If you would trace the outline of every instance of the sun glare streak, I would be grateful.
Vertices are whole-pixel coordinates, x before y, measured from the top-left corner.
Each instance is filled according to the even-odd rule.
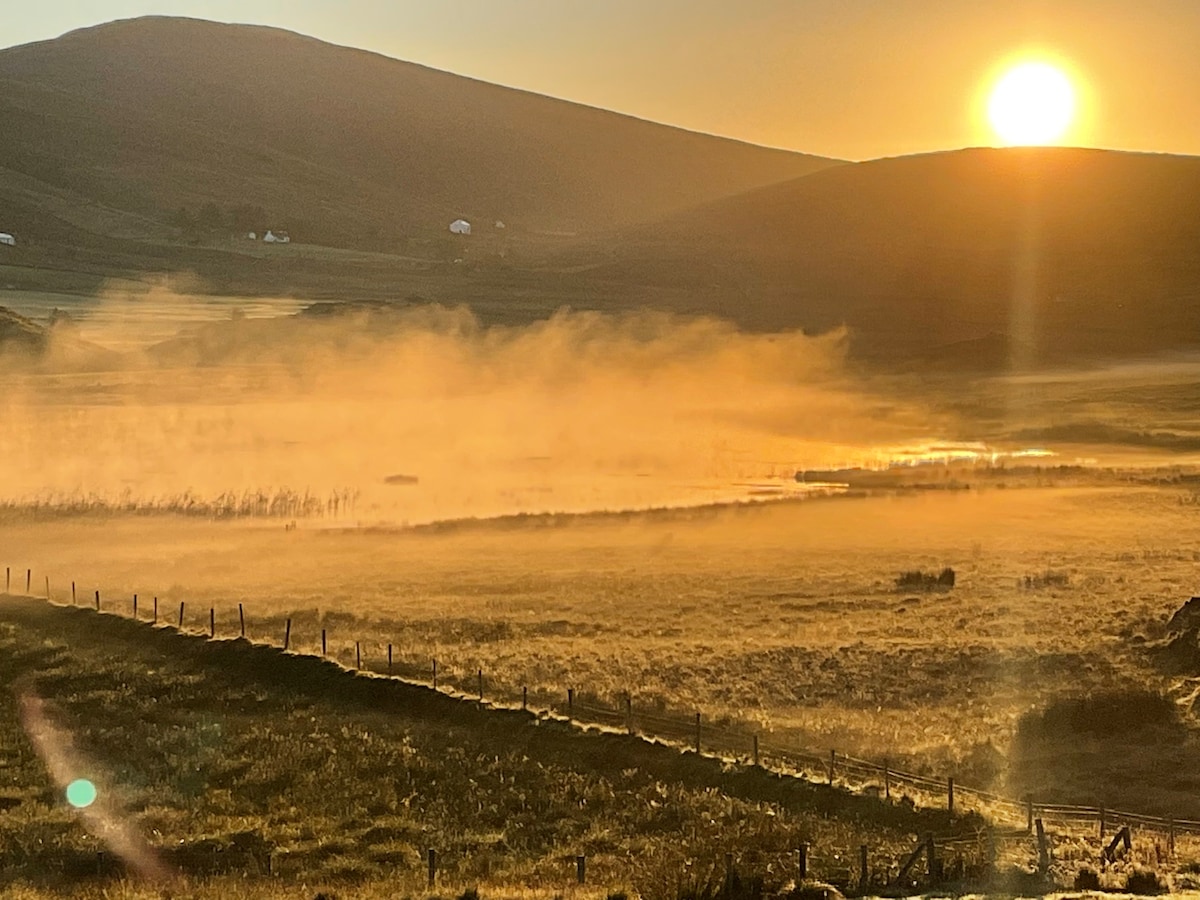
[[[70,734],[53,720],[43,699],[27,684],[16,688],[20,721],[25,732],[54,780],[64,792],[67,801],[77,812],[91,832],[101,839],[110,850],[123,861],[131,872],[151,881],[164,882],[172,880],[171,873],[141,836],[101,794],[94,780],[78,776],[92,768],[73,746]]]

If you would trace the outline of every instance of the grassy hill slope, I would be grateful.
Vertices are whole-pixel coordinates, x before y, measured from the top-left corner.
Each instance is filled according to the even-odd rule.
[[[390,245],[411,234],[441,232],[458,216],[534,230],[583,230],[659,216],[711,199],[801,175],[834,161],[716,138],[482,82],[269,28],[155,17],[117,22],[0,52],[0,210],[15,196],[74,197],[74,204],[50,203],[65,220],[125,236],[155,236],[179,207],[255,205],[267,212],[261,227],[288,227],[302,240],[341,245]],[[38,234],[43,224],[18,212],[10,229]],[[96,219],[96,209],[116,210],[120,216]]]
[[[272,881],[292,886],[378,882],[381,896],[420,894],[427,847],[439,851],[439,887],[453,896],[473,885],[541,888],[547,895],[572,886],[577,853],[589,859],[589,896],[623,888],[654,897],[686,878],[705,888],[723,875],[723,853],[735,852],[741,871],[784,883],[794,869],[794,849],[803,841],[813,842],[812,868],[826,878],[850,868],[843,862],[865,840],[875,849],[877,870],[909,850],[909,833],[935,827],[943,815],[807,783],[749,767],[723,768],[721,762],[615,734],[588,733],[518,710],[494,711],[412,684],[351,673],[332,663],[238,640],[215,641],[121,618],[4,596],[0,608],[0,676],[16,689],[0,693],[0,760],[8,776],[0,793],[0,888],[28,882],[71,896],[123,873],[120,860],[101,851],[93,821],[70,810],[29,733],[69,736],[69,769],[92,778],[101,792],[99,808],[151,845],[165,868],[196,878],[231,873],[240,883],[232,896],[255,896]],[[42,698],[51,727],[21,728],[20,713],[32,698]]]
[[[707,306],[757,328],[802,327],[819,330],[846,324],[854,330],[858,350],[874,356],[901,356],[956,366],[976,362],[1003,364],[1012,356],[1031,362],[1147,352],[1200,343],[1200,158],[1090,150],[980,149],[881,160],[833,169],[722,201],[630,235],[606,270],[616,279],[692,287],[707,294]]]

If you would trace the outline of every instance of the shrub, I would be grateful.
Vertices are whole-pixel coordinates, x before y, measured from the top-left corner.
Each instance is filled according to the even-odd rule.
[[[1149,731],[1174,733],[1182,729],[1178,708],[1171,699],[1151,691],[1133,689],[1098,693],[1088,697],[1057,700],[1040,712],[1027,713],[1018,723],[1018,738],[1069,738],[1078,734],[1115,735],[1129,734],[1143,736]]]
[[[1078,871],[1074,881],[1074,889],[1078,891],[1096,891],[1100,889],[1100,880],[1099,875],[1095,870],[1090,867],[1085,866]]]
[[[1167,888],[1155,871],[1138,867],[1129,873],[1126,879],[1125,889],[1129,892],[1135,894],[1157,894],[1166,892]]]
[[[1018,586],[1022,586],[1028,590],[1033,590],[1047,588],[1065,588],[1070,586],[1070,574],[1047,570],[1041,573],[1027,574],[1023,579],[1018,579]]]
[[[459,896],[458,900],[479,900],[479,894],[477,888],[472,887],[467,889]]]
[[[912,588],[919,588],[927,590],[938,588],[948,589],[954,587],[956,579],[956,573],[952,568],[946,567],[939,573],[926,572],[922,570],[915,570],[903,572],[895,580],[896,586],[901,589]]]

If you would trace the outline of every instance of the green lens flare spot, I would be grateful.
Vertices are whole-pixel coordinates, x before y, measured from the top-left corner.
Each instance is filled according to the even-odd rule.
[[[66,797],[69,804],[77,809],[83,809],[93,804],[97,798],[97,789],[91,781],[86,779],[78,779],[69,784],[66,790]]]

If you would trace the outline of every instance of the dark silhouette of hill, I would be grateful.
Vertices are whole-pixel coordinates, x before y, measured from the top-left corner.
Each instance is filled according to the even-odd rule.
[[[968,150],[880,160],[839,167],[714,203],[624,236],[621,246],[597,275],[692,289],[696,305],[759,328],[802,327],[817,331],[848,324],[856,352],[872,357],[898,357],[943,369],[1000,367],[1139,353],[1200,344],[1200,158],[1093,150],[1020,148]]]
[[[259,228],[287,228],[300,240],[344,246],[392,246],[409,236],[441,233],[459,215],[490,228],[497,219],[521,231],[580,231],[655,218],[713,199],[805,174],[835,161],[708,136],[474,80],[270,28],[224,25],[199,20],[151,17],[112,23],[0,52],[0,203],[33,211],[6,226],[51,241],[69,225],[122,240],[161,237],[178,209],[261,207]]]

